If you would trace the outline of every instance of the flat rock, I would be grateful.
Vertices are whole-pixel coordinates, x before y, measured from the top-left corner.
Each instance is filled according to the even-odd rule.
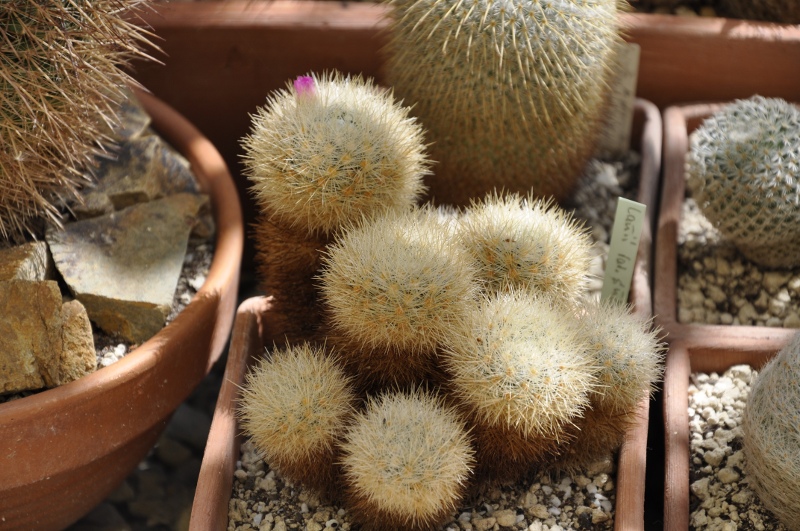
[[[94,174],[95,183],[81,191],[82,203],[73,205],[72,209],[79,220],[106,214],[135,204],[149,201],[177,193],[198,193],[198,186],[187,160],[157,135],[148,130],[141,136],[122,141],[108,157],[100,159]]]
[[[106,133],[112,138],[119,141],[135,138],[142,135],[149,127],[151,123],[151,119],[139,101],[135,96],[132,91],[124,88],[123,93],[127,96],[120,104],[117,111],[119,122],[112,125]]]
[[[0,250],[0,281],[17,279],[22,280],[48,280],[54,278],[54,269],[51,257],[45,242],[31,242]]]
[[[111,214],[66,224],[63,230],[49,230],[46,235],[56,266],[75,298],[81,301],[86,308],[90,319],[106,332],[139,344],[148,339],[163,327],[170,308],[181,270],[189,236],[200,214],[208,205],[208,196],[182,193],[127,208]]]
[[[56,281],[38,281],[10,280],[0,282],[0,352],[0,394],[53,386],[58,372],[58,358],[62,348],[62,297]]]

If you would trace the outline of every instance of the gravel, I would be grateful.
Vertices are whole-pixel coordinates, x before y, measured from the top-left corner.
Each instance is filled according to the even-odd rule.
[[[511,485],[490,488],[466,501],[440,530],[449,531],[527,530],[532,531],[593,530],[614,529],[616,456],[610,455],[573,476],[543,473]],[[256,529],[263,531],[281,531],[294,529],[320,531],[324,529],[357,530],[344,508],[320,499],[301,485],[294,485],[281,478],[258,454],[249,440],[244,440],[234,476],[234,485],[229,507],[229,531]],[[635,199],[637,189],[639,156],[632,152],[622,161],[591,161],[570,207],[591,231],[595,244],[595,258],[592,265],[593,280],[589,291],[599,298],[610,236],[618,196]]]
[[[690,521],[691,529],[715,531],[786,531],[784,527],[760,503],[755,493],[748,488],[742,446],[742,433],[740,425],[747,398],[758,372],[747,365],[737,365],[722,374],[693,373],[689,387],[689,416],[691,460],[690,471]]]
[[[763,326],[791,328],[800,328],[800,267],[789,270],[765,270],[742,257],[731,243],[724,241],[719,233],[702,214],[693,199],[689,197],[684,202],[678,237],[678,260],[677,313],[679,322],[686,323]]]

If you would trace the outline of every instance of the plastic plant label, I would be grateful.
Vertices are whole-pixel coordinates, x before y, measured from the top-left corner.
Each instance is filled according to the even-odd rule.
[[[640,54],[640,46],[633,43],[620,43],[618,51],[616,68],[611,80],[611,89],[609,95],[609,102],[604,133],[599,137],[598,154],[611,157],[623,155],[629,151],[638,74]]]
[[[630,289],[641,233],[646,211],[646,205],[620,197],[617,204],[605,274],[601,294],[601,300],[611,300],[626,304]]]

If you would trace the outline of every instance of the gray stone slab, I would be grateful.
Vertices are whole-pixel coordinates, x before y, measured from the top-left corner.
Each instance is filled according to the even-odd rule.
[[[162,328],[169,311],[182,266],[189,236],[201,211],[208,207],[208,196],[182,193],[130,207],[111,214],[67,224],[63,230],[49,229],[46,236],[55,264],[75,298],[81,301],[86,308],[90,319],[106,332],[137,343],[143,342]]]

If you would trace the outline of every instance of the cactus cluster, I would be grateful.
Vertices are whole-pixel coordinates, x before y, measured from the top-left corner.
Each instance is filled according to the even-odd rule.
[[[800,23],[800,4],[795,0],[725,0],[720,3],[721,7],[725,10],[732,16],[737,18],[766,21],[790,24],[796,24]]]
[[[436,177],[430,182],[433,201],[463,205],[497,187],[510,192],[532,192],[537,196],[552,196],[560,200],[571,194],[585,165],[593,153],[606,107],[609,77],[614,66],[619,43],[618,14],[627,4],[622,0],[514,0],[509,2],[442,0],[391,0],[390,24],[385,52],[387,78],[397,94],[410,104],[429,132],[432,158],[437,161]]]
[[[796,529],[800,518],[800,335],[795,335],[791,341],[762,369],[753,385],[744,410],[742,429],[746,476],[750,486],[765,506],[789,529]]]
[[[133,58],[146,56],[141,48],[147,44],[146,33],[123,15],[134,11],[144,0],[100,0],[92,2],[73,0],[5,0],[0,10],[3,50],[0,54],[0,237],[12,239],[22,238],[26,233],[35,232],[40,218],[45,217],[57,223],[60,219],[60,208],[65,201],[76,198],[78,189],[89,181],[95,154],[104,150],[103,143],[110,144],[109,130],[116,122],[116,103],[124,99],[124,89],[133,80],[120,68]]]
[[[290,261],[290,271],[274,276],[289,286],[301,286],[298,269],[307,284],[299,292],[318,301],[321,323],[310,339],[325,346],[314,354],[338,366],[337,377],[357,399],[348,407],[356,413],[336,425],[324,462],[325,475],[338,474],[339,492],[355,519],[367,529],[431,529],[449,517],[469,488],[485,481],[511,480],[536,468],[547,468],[570,454],[613,451],[620,443],[620,421],[633,413],[658,376],[661,350],[646,322],[625,319],[629,308],[594,307],[585,299],[590,257],[588,232],[552,202],[527,195],[493,193],[464,207],[415,206],[416,191],[397,203],[379,202],[343,215],[341,206],[318,204],[303,212],[329,182],[323,178],[310,188],[306,173],[288,167],[301,159],[287,156],[266,181],[255,180],[254,132],[247,161],[268,223],[256,230],[265,238],[263,250],[289,256],[293,244],[301,256]],[[326,385],[312,378],[296,392],[271,383],[282,372],[271,363],[258,371],[274,373],[268,378],[250,378],[247,385],[273,387],[267,391],[247,390],[246,397],[280,395],[271,409],[243,414],[245,419],[270,415],[269,438],[251,434],[271,462],[294,479],[322,489],[327,483],[306,480],[274,451],[300,445],[313,414],[308,406]],[[360,114],[356,97],[348,114],[335,104],[335,127],[323,127],[306,146],[299,134],[312,131],[308,123],[291,135],[285,133],[298,118],[294,111],[322,94],[322,85],[340,78],[302,78],[282,96],[290,110],[259,126],[270,147],[286,136],[285,143],[317,150],[346,138],[338,132]],[[593,407],[598,413],[587,423],[609,421],[611,435],[581,451],[582,432],[575,428]],[[418,163],[413,190],[419,190],[425,155],[406,153]],[[279,212],[270,195],[283,189],[286,211]],[[261,427],[250,419],[244,426],[248,432]],[[283,418],[303,419],[294,429]],[[343,190],[341,183],[326,191]]]
[[[752,261],[768,268],[789,268],[800,264],[800,194],[798,190],[798,169],[800,165],[800,109],[781,99],[755,96],[728,105],[707,119],[691,135],[687,166],[687,185],[702,212],[743,255]]]

